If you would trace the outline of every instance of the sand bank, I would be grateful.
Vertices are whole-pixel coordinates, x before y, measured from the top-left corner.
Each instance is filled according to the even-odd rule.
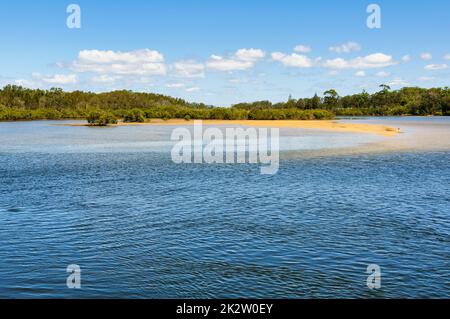
[[[203,125],[214,126],[236,125],[240,126],[255,127],[295,128],[324,130],[337,132],[364,133],[375,134],[385,136],[393,136],[399,133],[399,129],[383,125],[367,124],[339,123],[339,121],[325,120],[203,120]],[[180,119],[173,119],[165,121],[158,119],[154,119],[149,122],[143,123],[126,123],[120,122],[116,125],[112,126],[130,126],[153,125],[182,126],[194,125],[194,121],[188,121]],[[64,125],[79,126],[86,126],[89,124],[66,124]]]

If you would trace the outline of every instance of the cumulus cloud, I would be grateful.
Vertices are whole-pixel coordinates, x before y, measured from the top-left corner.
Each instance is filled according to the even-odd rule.
[[[423,60],[431,60],[432,58],[432,54],[427,52],[425,52],[421,54],[420,57]]]
[[[300,44],[294,47],[294,51],[298,53],[307,53],[311,52],[311,48],[312,47],[308,46],[305,45]]]
[[[174,63],[173,65],[173,69],[175,73],[175,75],[179,77],[190,78],[203,78],[205,75],[204,70],[205,68],[203,64],[192,60],[188,60],[186,61],[179,61]]]
[[[449,68],[447,64],[430,64],[428,65],[427,65],[423,68],[426,70],[432,71],[433,70],[441,70]]]
[[[136,75],[145,76],[162,75],[166,75],[166,67],[164,63],[164,56],[157,51],[146,49],[125,52],[106,50],[107,51],[97,50],[84,50],[80,51],[76,60],[72,62],[71,69],[76,72],[88,72],[102,74],[127,75]]]
[[[220,71],[225,71],[244,70],[249,69],[253,67],[254,63],[246,61],[242,61],[233,59],[226,59],[222,57],[213,55],[210,60],[205,64],[208,68]]]
[[[389,66],[396,64],[392,57],[393,56],[386,55],[382,53],[377,53],[369,55],[362,57],[357,57],[353,59],[347,60],[342,58],[338,58],[325,61],[323,65],[327,68],[336,69],[362,69],[381,68]]]
[[[38,73],[33,73],[32,77],[36,80],[41,81],[46,84],[57,85],[66,85],[75,84],[78,82],[78,78],[76,74],[64,74],[46,75],[42,75]]]
[[[244,61],[248,61],[255,62],[265,57],[265,52],[259,49],[240,49],[235,53],[235,57],[240,60]]]
[[[113,83],[118,80],[121,79],[121,76],[112,76],[104,74],[103,75],[95,76],[91,78],[91,81],[95,83],[102,84],[109,84]]]
[[[289,54],[289,55],[279,52],[275,52],[271,54],[272,59],[281,63],[285,66],[289,67],[302,68],[309,68],[313,66],[315,61],[305,55],[301,55],[296,53]]]
[[[239,49],[233,54],[229,57],[224,57],[216,55],[211,55],[210,59],[206,62],[206,66],[210,69],[221,71],[227,71],[246,70],[251,68],[260,60],[265,57],[265,52],[259,49]]]
[[[444,57],[445,60],[450,60],[450,52],[448,55],[447,53]]]
[[[360,77],[365,77],[366,75],[365,71],[361,70],[359,72],[358,70],[355,74],[355,76]]]
[[[344,53],[348,53],[361,50],[361,46],[358,43],[354,42],[348,42],[341,45],[329,47],[329,51],[334,52],[339,54]]]
[[[98,64],[125,63],[129,64],[144,63],[151,63],[164,62],[164,58],[162,54],[156,51],[151,50],[147,49],[125,52],[106,50],[108,51],[94,50],[84,50],[80,51],[78,56],[78,60],[84,63]]]

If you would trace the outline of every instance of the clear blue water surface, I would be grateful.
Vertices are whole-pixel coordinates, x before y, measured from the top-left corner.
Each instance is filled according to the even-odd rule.
[[[314,298],[318,297],[351,298],[450,298],[450,151],[445,150],[339,156],[282,158],[279,172],[272,176],[260,175],[259,166],[244,164],[229,165],[174,164],[171,159],[170,127],[160,126],[106,128],[55,126],[50,122],[0,123],[0,298],[96,298],[206,298],[215,297]],[[282,130],[282,151],[352,146],[377,141],[379,137],[305,131]],[[82,289],[74,290],[66,288],[66,266],[77,263],[82,269]],[[366,284],[368,264],[379,264],[382,272],[382,288],[370,291]],[[350,121],[377,121],[377,119],[354,119]],[[435,125],[449,125],[448,119]],[[407,121],[395,118],[383,121]]]

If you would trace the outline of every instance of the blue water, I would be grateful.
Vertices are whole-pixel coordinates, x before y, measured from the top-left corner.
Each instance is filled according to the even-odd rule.
[[[260,175],[259,166],[243,164],[235,165],[173,164],[168,151],[167,127],[131,127],[97,129],[78,127],[52,126],[45,122],[0,123],[0,298],[78,298],[82,297],[157,298],[263,297],[268,298],[395,298],[450,298],[450,151],[445,150],[311,157],[289,157],[281,161],[279,172],[274,176]],[[309,148],[312,141],[334,141],[340,145],[357,145],[363,141],[353,135],[311,132],[299,149]],[[366,284],[368,264],[379,264],[382,274],[381,289],[371,291]],[[75,263],[82,268],[81,289],[68,289],[66,267]],[[294,144],[287,136],[284,140],[291,150]]]

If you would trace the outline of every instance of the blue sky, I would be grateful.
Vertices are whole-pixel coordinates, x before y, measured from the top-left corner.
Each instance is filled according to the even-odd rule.
[[[362,1],[358,0],[334,1],[195,0],[112,1],[100,0],[50,0],[30,1],[16,0],[0,2],[0,31],[2,46],[0,53],[0,85],[13,84],[39,88],[61,87],[67,90],[107,91],[117,89],[125,89],[166,94],[209,104],[225,106],[242,101],[266,100],[283,101],[290,95],[294,97],[306,97],[333,87],[342,95],[366,90],[373,93],[381,83],[388,83],[395,89],[405,86],[435,87],[450,85],[450,1],[441,0],[417,1]],[[381,7],[381,29],[369,29],[366,24],[367,16],[366,8],[373,2]],[[65,10],[70,3],[78,4],[81,9],[81,29],[69,29],[65,23],[69,14]]]

